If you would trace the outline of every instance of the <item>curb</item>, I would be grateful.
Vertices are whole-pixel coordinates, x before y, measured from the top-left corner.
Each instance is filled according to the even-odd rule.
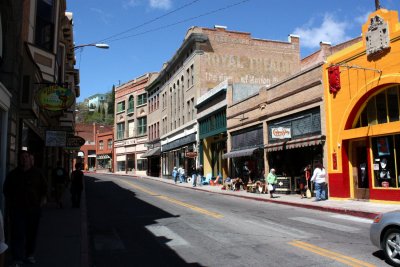
[[[272,203],[303,208],[312,209],[326,212],[330,212],[334,213],[343,214],[359,217],[369,219],[374,219],[379,213],[363,211],[351,209],[333,207],[329,207],[319,206],[302,203],[298,203],[279,200],[274,200],[256,197],[252,196],[248,196],[238,195],[221,192],[217,192],[209,190],[196,187],[185,187],[185,188],[211,193],[218,194],[246,199]],[[160,180],[164,178],[152,178],[144,176],[138,176],[134,175],[131,177],[149,179],[162,182],[167,184],[176,185],[162,180]]]

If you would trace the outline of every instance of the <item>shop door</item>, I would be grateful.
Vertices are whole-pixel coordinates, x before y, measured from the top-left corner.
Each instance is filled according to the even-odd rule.
[[[351,147],[352,151],[351,156],[351,160],[354,196],[355,199],[369,199],[369,194],[368,161],[368,157],[367,155],[368,151],[366,145],[366,141],[353,141]]]

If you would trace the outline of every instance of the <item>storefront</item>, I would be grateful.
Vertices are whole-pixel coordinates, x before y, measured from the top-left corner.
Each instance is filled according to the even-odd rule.
[[[186,175],[191,175],[191,168],[196,165],[196,158],[187,156],[187,152],[197,152],[196,143],[196,133],[192,133],[183,137],[167,143],[167,142],[162,143],[161,151],[162,151],[161,157],[162,163],[162,175],[166,176],[170,176],[174,167],[184,167]]]
[[[97,172],[102,171],[107,171],[107,172],[111,171],[112,163],[112,155],[110,154],[101,154],[97,155],[97,166],[96,170]]]
[[[325,136],[321,135],[321,123],[320,108],[318,107],[295,114],[267,122],[268,128],[268,143],[265,147],[269,169],[274,168],[282,184],[276,190],[288,193],[299,191],[299,181],[304,174],[304,170],[306,166],[311,164],[312,168],[316,162],[323,162],[323,147],[325,140]]]
[[[223,155],[223,159],[230,159],[229,168],[229,174],[233,179],[238,177],[247,180],[245,172],[246,165],[249,170],[249,178],[253,181],[264,179],[264,165],[263,148],[264,144],[263,139],[263,129],[262,125],[257,125],[237,131],[231,133],[230,142],[231,140],[231,151]]]
[[[324,71],[326,110],[328,154],[328,168],[331,197],[393,201],[400,201],[400,185],[399,181],[400,167],[400,82],[399,74],[400,64],[398,57],[400,50],[400,27],[397,12],[380,9],[369,15],[369,20],[363,25],[362,30],[363,41],[352,46],[340,53],[332,55],[324,66]]]

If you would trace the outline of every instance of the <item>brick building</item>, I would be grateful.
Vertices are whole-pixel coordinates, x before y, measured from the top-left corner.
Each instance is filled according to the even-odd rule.
[[[102,132],[98,131],[97,130],[95,140],[96,146],[96,172],[113,172],[113,141],[114,133],[112,129],[110,131],[106,131]],[[111,128],[107,127],[107,130]]]
[[[148,140],[147,125],[148,106],[147,105],[147,93],[145,89],[149,83],[153,81],[158,73],[147,73],[115,88],[115,99],[114,140],[114,146],[115,152],[113,160],[114,172],[119,173],[145,174],[147,169],[147,159],[140,156],[147,151],[145,144]]]
[[[325,109],[323,95],[322,66],[327,57],[336,52],[359,41],[360,37],[336,46],[320,42],[320,50],[306,57],[299,62],[301,69],[297,72],[268,87],[263,87],[254,95],[242,98],[235,90],[235,86],[227,92],[227,113],[228,151],[223,157],[230,159],[230,176],[240,177],[243,165],[246,161],[252,171],[251,176],[252,180],[261,179],[271,168],[275,168],[281,183],[276,190],[289,193],[298,190],[297,186],[299,179],[303,174],[304,167],[309,164],[313,165],[317,161],[327,162],[325,153],[326,149],[325,138],[326,134],[325,123]]]
[[[161,175],[170,175],[173,166],[182,166],[187,170],[200,163],[199,157],[193,158],[194,152],[200,153],[202,144],[198,140],[197,112],[195,108],[198,98],[225,80],[229,80],[241,86],[241,93],[245,95],[262,86],[269,86],[287,76],[300,70],[300,58],[298,38],[294,37],[287,42],[264,40],[251,37],[250,33],[230,31],[221,26],[217,26],[213,29],[197,27],[189,28],[182,44],[174,55],[164,66],[156,80],[145,89],[149,92],[149,99],[159,99],[159,108],[148,115],[152,125],[159,125],[159,138],[154,139],[159,141],[162,153],[161,157],[162,165]],[[213,163],[204,171],[214,175]],[[219,156],[224,150],[224,146],[219,146]],[[227,141],[223,137],[222,142]],[[218,166],[224,166],[221,162]]]

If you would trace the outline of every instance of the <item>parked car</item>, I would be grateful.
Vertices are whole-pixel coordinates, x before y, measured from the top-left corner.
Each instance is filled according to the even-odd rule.
[[[383,250],[387,261],[393,266],[400,267],[400,210],[380,214],[375,217],[371,226],[370,231],[370,237],[372,244],[379,248]]]

